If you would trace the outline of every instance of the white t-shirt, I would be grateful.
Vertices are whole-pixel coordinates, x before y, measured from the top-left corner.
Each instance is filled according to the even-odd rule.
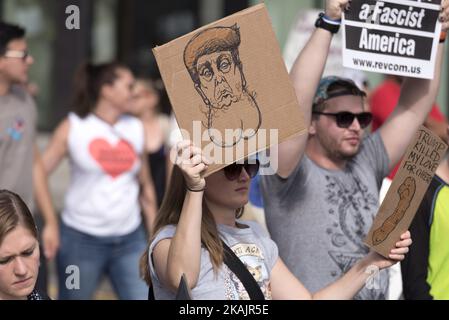
[[[143,152],[144,134],[142,123],[136,118],[129,116],[122,116],[114,126],[109,124],[92,114],[83,119],[72,113],[68,117],[70,124],[70,129],[68,139],[68,148],[70,157],[71,175],[71,182],[65,200],[65,206],[62,216],[63,223],[77,230],[95,236],[119,236],[131,233],[141,224],[140,206],[138,200],[139,192],[138,174],[141,164],[140,156]]]

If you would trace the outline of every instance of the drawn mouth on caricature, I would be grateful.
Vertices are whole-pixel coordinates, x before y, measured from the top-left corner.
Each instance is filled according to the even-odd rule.
[[[218,97],[216,97],[218,108],[228,107],[233,103],[237,102],[237,98],[230,90],[226,89],[223,90],[218,93]]]

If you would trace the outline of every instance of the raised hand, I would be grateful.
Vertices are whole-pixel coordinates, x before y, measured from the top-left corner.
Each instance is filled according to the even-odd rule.
[[[351,0],[327,0],[326,3],[326,7],[325,12],[326,16],[330,18],[330,19],[337,20],[341,19],[343,13],[346,7],[350,4]]]
[[[186,186],[188,190],[193,191],[201,191],[205,189],[206,183],[204,177],[205,172],[211,163],[203,154],[201,149],[194,146],[191,141],[186,140],[179,143],[176,147],[177,157],[176,164],[181,170],[184,176],[186,182]]]
[[[411,235],[409,231],[408,231],[401,235],[401,239],[396,243],[396,247],[390,251],[389,259],[388,259],[373,251],[371,251],[367,257],[369,265],[373,265],[378,267],[380,269],[388,268],[400,261],[401,261],[405,258],[405,254],[409,252],[409,247],[412,243]]]

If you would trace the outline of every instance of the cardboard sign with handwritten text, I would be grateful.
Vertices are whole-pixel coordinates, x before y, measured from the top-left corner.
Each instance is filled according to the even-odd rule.
[[[401,163],[400,168],[396,175],[380,208],[368,235],[365,240],[366,244],[380,254],[388,258],[390,251],[400,239],[401,234],[407,231],[423,199],[437,168],[444,157],[447,146],[441,139],[426,128],[422,126],[409,146]]]

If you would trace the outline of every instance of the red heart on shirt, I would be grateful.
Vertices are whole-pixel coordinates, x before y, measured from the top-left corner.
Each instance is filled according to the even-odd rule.
[[[128,171],[132,168],[137,157],[134,149],[128,142],[121,140],[114,146],[104,139],[94,139],[89,146],[89,151],[91,155],[108,175],[115,178]]]

